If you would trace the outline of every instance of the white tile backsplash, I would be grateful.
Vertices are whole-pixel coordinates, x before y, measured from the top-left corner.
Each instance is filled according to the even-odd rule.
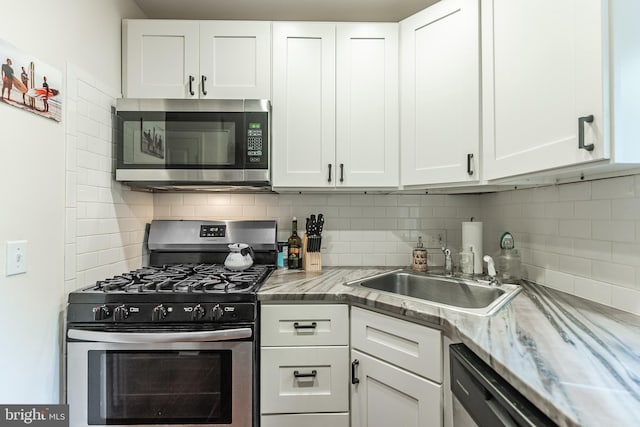
[[[158,219],[238,219],[271,218],[278,221],[278,240],[286,240],[291,232],[291,220],[294,215],[298,218],[298,232],[304,232],[304,219],[311,214],[324,213],[326,221],[323,237],[323,265],[332,266],[364,265],[405,266],[410,264],[411,251],[420,235],[432,254],[432,261],[441,265],[440,246],[447,245],[458,251],[461,244],[460,223],[472,216],[480,218],[480,195],[451,196],[431,195],[311,194],[265,194],[247,195],[225,194],[185,194],[155,194],[154,199],[154,217]]]
[[[530,189],[514,190],[492,195],[483,195],[481,202],[485,227],[484,234],[485,252],[490,254],[497,251],[497,238],[503,231],[512,231],[516,240],[516,246],[522,253],[523,267],[526,277],[539,283],[595,301],[631,312],[640,314],[640,217],[640,175],[636,175]],[[511,213],[521,207],[524,221],[512,221]],[[545,221],[551,221],[546,224],[540,220],[543,213]],[[554,229],[553,221],[557,222],[557,233]]]
[[[65,287],[67,292],[90,284],[98,280],[136,268],[142,264],[144,231],[146,223],[152,219],[154,214],[153,198],[151,194],[134,192],[112,179],[113,151],[111,110],[118,92],[109,89],[76,67],[69,65],[67,71],[67,103],[71,106],[67,112],[68,124],[66,128],[66,163],[67,182],[66,186],[65,263]]]

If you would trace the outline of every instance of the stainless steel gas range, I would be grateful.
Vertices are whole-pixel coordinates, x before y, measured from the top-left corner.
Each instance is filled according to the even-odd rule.
[[[274,268],[277,258],[276,221],[153,221],[149,228],[150,266],[107,279],[69,294],[66,331],[67,393],[71,426],[131,425],[140,426],[161,425],[247,427],[257,424],[257,291]],[[241,271],[228,270],[223,264],[231,243],[245,243],[254,248],[253,265]]]

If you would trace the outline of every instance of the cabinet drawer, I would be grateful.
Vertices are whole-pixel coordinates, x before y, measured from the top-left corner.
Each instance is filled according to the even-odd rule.
[[[351,326],[351,342],[352,348],[357,349],[439,383],[442,383],[442,363],[441,332],[424,326],[354,307],[352,311]]]
[[[263,305],[261,313],[261,346],[268,346],[349,345],[349,331],[348,306],[339,304],[325,304],[301,305]]]
[[[348,346],[338,347],[274,347],[261,349],[261,410],[262,414],[279,413],[347,412],[349,408],[349,381]]]
[[[349,413],[337,413],[335,414],[299,414],[277,415],[263,415],[261,418],[261,427],[298,427],[302,426],[307,427],[325,427],[329,426],[334,427],[349,427]]]

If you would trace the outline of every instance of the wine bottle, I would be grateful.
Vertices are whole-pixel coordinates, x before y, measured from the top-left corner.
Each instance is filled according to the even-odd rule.
[[[300,269],[302,266],[302,261],[301,259],[302,253],[301,249],[302,245],[302,239],[298,236],[297,231],[297,218],[293,216],[292,225],[292,233],[288,240],[288,261],[287,259],[289,269]]]

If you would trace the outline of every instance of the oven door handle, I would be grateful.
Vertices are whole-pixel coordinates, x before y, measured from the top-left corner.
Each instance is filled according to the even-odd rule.
[[[238,328],[232,329],[210,331],[178,332],[166,332],[148,333],[134,332],[130,333],[126,332],[109,332],[75,329],[69,329],[67,333],[68,338],[84,341],[89,341],[111,343],[165,343],[188,342],[207,342],[237,340],[252,337],[252,328]]]

